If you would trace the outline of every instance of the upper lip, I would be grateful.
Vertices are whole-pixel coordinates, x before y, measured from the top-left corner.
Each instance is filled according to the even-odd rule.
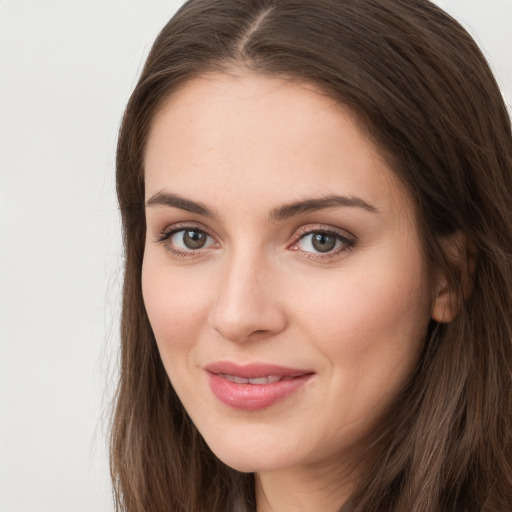
[[[290,377],[295,377],[314,373],[313,371],[305,369],[300,369],[271,364],[261,363],[254,363],[242,365],[227,361],[218,361],[205,366],[204,369],[209,372],[215,374],[231,375],[246,379],[260,378],[269,376]]]

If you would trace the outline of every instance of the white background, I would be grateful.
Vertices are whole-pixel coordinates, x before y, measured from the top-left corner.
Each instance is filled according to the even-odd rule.
[[[117,131],[122,111],[154,37],[181,2],[157,0],[0,0],[0,495],[0,512],[112,512],[106,445],[108,408],[112,393],[117,357],[121,254],[119,222],[114,192],[114,155]],[[512,105],[512,0],[439,0],[439,4],[457,17],[470,30],[485,51],[503,89],[508,105]]]

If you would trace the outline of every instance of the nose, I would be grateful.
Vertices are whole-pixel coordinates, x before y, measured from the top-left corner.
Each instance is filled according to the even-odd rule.
[[[260,339],[277,334],[286,328],[287,320],[285,312],[271,266],[261,258],[248,258],[240,255],[232,257],[218,277],[218,292],[209,316],[209,324],[227,340],[234,342],[241,342],[251,339]]]

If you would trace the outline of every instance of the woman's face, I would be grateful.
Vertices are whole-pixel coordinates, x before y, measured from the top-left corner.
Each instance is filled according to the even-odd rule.
[[[405,191],[347,111],[309,86],[250,75],[231,76],[213,73],[188,83],[168,100],[155,118],[148,141],[145,165],[147,232],[142,278],[144,301],[166,371],[187,412],[217,457],[238,470],[262,472],[291,468],[324,466],[353,458],[411,376],[418,361],[433,304],[420,247],[413,208]]]

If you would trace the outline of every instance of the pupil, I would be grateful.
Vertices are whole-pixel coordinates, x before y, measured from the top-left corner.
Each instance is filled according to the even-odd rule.
[[[312,244],[315,249],[320,252],[327,252],[332,250],[335,246],[336,242],[336,238],[330,235],[326,234],[313,234]]]
[[[190,249],[200,249],[205,245],[206,241],[206,234],[201,231],[185,231],[183,237],[183,241],[186,247]]]

